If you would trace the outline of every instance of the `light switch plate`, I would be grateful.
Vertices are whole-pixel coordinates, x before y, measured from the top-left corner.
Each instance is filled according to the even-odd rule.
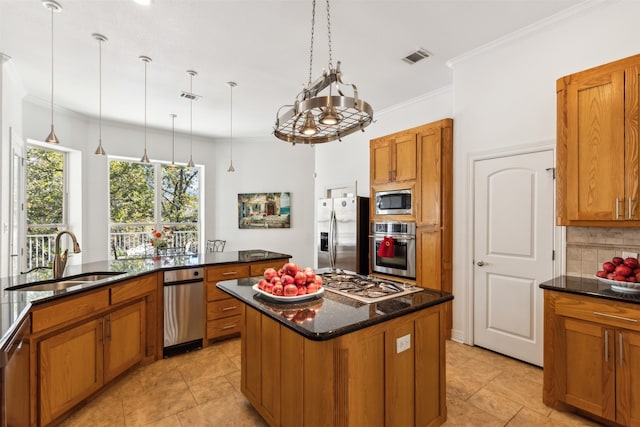
[[[634,258],[638,258],[638,253],[630,252],[623,251],[622,254],[622,258],[627,258],[631,257]]]
[[[404,336],[403,336],[396,339],[396,353],[400,353],[411,348],[411,335],[409,334]]]

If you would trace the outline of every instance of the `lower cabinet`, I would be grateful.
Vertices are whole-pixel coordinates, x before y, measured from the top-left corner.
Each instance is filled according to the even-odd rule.
[[[40,405],[39,416],[39,425],[46,425],[101,388],[103,384],[137,363],[144,357],[145,303],[141,301],[117,310],[100,318],[88,321],[38,342],[37,368],[38,376],[38,389]]]
[[[241,391],[270,426],[371,426],[438,426],[446,421],[444,347],[445,312],[442,304],[326,341],[310,340],[249,306],[243,305]],[[410,344],[407,349],[398,349],[398,339],[408,337]]]
[[[545,291],[545,343],[544,400],[547,405],[560,409],[566,409],[565,405],[585,411],[598,417],[625,426],[640,426],[640,324],[640,306],[636,307],[632,304],[604,302],[594,298]]]

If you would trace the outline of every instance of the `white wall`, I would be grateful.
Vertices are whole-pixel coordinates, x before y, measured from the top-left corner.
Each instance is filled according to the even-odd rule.
[[[218,141],[193,135],[193,157],[196,164],[204,166],[205,200],[203,226],[205,239],[220,238],[228,240],[225,250],[238,250],[258,248],[278,251],[292,255],[294,261],[306,265],[313,265],[313,152],[298,146],[294,147],[278,141],[272,136],[254,140],[234,140],[234,156],[235,174],[227,173],[229,158],[228,138]],[[106,158],[94,154],[98,141],[97,119],[56,108],[54,118],[56,134],[63,146],[82,151],[84,196],[83,203],[82,262],[91,262],[108,258],[108,210],[108,167]],[[275,230],[239,230],[237,222],[237,193],[290,191],[292,202],[291,229]],[[103,145],[108,155],[140,159],[144,148],[144,128],[121,123],[103,121],[102,136]],[[48,134],[50,119],[49,107],[30,100],[24,103],[24,137],[41,140]],[[171,131],[147,128],[147,153],[152,160],[171,161]],[[189,159],[189,135],[176,133],[175,162],[185,164]]]
[[[547,141],[555,142],[556,122],[555,85],[557,78],[594,66],[639,53],[640,28],[637,24],[637,18],[640,14],[640,1],[607,1],[603,2],[589,2],[573,10],[574,14],[553,21],[474,53],[453,61],[454,77],[454,251],[453,278],[454,304],[453,335],[463,340],[470,341],[468,305],[472,296],[468,291],[472,273],[468,249],[472,242],[469,215],[471,208],[468,204],[470,190],[468,163],[471,154],[492,149],[507,149],[511,147],[536,144]]]

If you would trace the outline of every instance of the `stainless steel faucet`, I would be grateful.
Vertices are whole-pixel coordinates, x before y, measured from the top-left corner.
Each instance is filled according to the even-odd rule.
[[[71,238],[73,242],[73,253],[80,253],[81,251],[75,235],[72,231],[64,230],[59,232],[58,232],[55,238],[55,255],[53,263],[53,275],[56,280],[62,277],[66,266],[68,255],[68,250],[67,248],[61,256],[60,254],[60,240],[63,234],[68,234]]]

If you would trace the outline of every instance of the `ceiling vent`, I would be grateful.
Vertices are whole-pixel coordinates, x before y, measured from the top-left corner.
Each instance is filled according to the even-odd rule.
[[[412,65],[432,55],[430,53],[424,49],[420,48],[403,58],[403,61],[407,62],[407,63]]]
[[[183,91],[182,93],[181,91],[180,97],[185,99],[190,100],[196,101],[200,99],[202,96],[192,93],[191,92]]]

